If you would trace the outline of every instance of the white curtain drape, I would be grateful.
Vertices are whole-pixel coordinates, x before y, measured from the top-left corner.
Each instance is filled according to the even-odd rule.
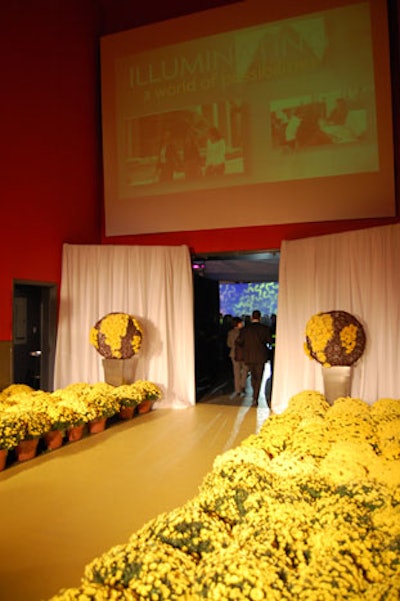
[[[354,367],[351,395],[371,404],[379,398],[400,398],[400,225],[396,224],[357,231],[284,242],[281,249],[278,302],[277,337],[272,405],[277,414],[285,409],[291,396],[305,390],[318,390],[323,393],[322,370],[320,364],[306,356],[304,349],[306,323],[311,316],[321,311],[342,310],[349,312],[359,319],[365,328],[367,340],[366,351]]]
[[[184,408],[195,404],[194,336],[193,285],[189,247],[144,246],[71,245],[65,244],[63,250],[59,321],[56,351],[54,388],[62,388],[71,383],[81,382],[92,383],[104,381],[104,375],[101,356],[89,342],[89,329],[102,317],[110,312],[126,312],[135,316],[144,328],[144,339],[138,356],[136,378],[150,381],[160,386],[164,397],[155,405],[162,408]]]

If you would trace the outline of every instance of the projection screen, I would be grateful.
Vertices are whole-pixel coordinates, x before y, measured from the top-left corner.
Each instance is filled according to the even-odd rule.
[[[102,121],[105,205],[105,232],[107,236],[132,234],[395,216],[394,170],[389,47],[385,1],[360,2],[320,1],[270,3],[263,0],[250,0],[101,38]],[[291,16],[289,8],[298,12]]]

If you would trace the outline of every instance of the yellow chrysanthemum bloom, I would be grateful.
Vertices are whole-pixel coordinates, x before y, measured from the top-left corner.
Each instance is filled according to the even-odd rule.
[[[2,390],[2,394],[3,400],[7,399],[11,399],[12,397],[21,393],[30,393],[34,391],[35,390],[31,387],[25,384],[11,384]]]
[[[137,601],[137,596],[132,592],[127,589],[120,590],[115,588],[92,584],[85,583],[78,587],[66,589],[62,589],[59,593],[52,597],[50,601]]]
[[[121,354],[120,348],[121,346],[121,339],[125,336],[127,329],[129,318],[128,314],[120,313],[113,313],[104,317],[100,325],[100,332],[104,334],[106,343],[111,349],[113,356],[120,358]]]
[[[94,327],[90,328],[89,337],[90,344],[94,346],[97,350],[99,348],[98,335],[98,330]]]
[[[346,353],[349,354],[353,351],[356,345],[357,339],[357,328],[354,324],[350,324],[350,325],[343,327],[340,333],[340,339],[341,343],[344,348]]]
[[[332,337],[334,332],[332,316],[326,313],[319,313],[310,318],[306,326],[306,337],[309,339],[312,351],[316,356],[318,361],[323,364],[326,363],[325,349],[327,344]]]
[[[143,335],[143,331],[138,321],[133,317],[132,316],[132,320],[136,328],[137,332],[138,333],[133,336],[132,343],[132,347],[135,354],[138,353],[141,346]]]

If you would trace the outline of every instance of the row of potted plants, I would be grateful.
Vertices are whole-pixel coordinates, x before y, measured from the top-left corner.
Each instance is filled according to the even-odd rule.
[[[196,496],[181,507],[157,516],[132,535],[126,543],[116,545],[86,565],[79,586],[59,591],[50,601],[174,601],[229,600],[244,601],[360,601],[394,601],[399,598],[400,580],[400,399],[379,399],[371,406],[359,399],[347,397],[337,399],[332,406],[320,392],[305,391],[290,399],[287,411],[266,419],[258,434],[251,435],[239,446],[216,457],[212,469],[205,477]]]
[[[16,449],[19,454],[25,441],[34,441],[37,445],[40,438],[46,438],[49,448],[55,448],[50,441],[58,434],[58,441],[67,435],[70,440],[75,440],[81,436],[86,425],[96,431],[96,424],[104,424],[107,419],[117,414],[124,418],[128,417],[123,413],[129,410],[131,418],[135,411],[143,412],[151,408],[148,406],[161,397],[161,389],[156,385],[147,381],[139,380],[133,383],[116,386],[105,383],[90,384],[84,383],[76,383],[52,392],[38,391],[21,384],[12,384],[0,393],[0,469],[4,469],[9,451]],[[19,460],[27,458],[22,450]],[[81,435],[76,434],[80,430]]]

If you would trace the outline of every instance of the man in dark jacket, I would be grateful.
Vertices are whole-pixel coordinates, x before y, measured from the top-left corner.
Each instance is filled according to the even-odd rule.
[[[237,340],[237,345],[243,349],[243,359],[251,375],[251,384],[253,391],[253,405],[258,405],[258,400],[265,363],[270,359],[270,350],[267,345],[271,345],[272,339],[270,329],[265,325],[260,322],[261,318],[261,314],[259,310],[254,310],[252,316],[250,324],[241,330]]]

